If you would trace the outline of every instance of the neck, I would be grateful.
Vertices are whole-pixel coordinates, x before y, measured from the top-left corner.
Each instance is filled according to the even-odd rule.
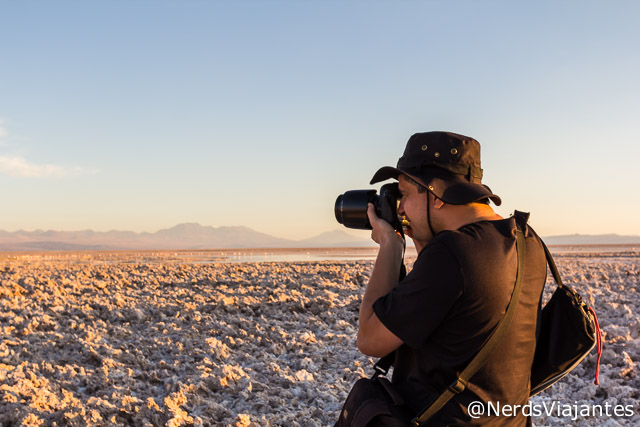
[[[472,203],[465,205],[444,205],[442,215],[444,219],[442,226],[442,230],[455,230],[469,224],[481,221],[490,221],[503,219],[501,216],[494,212],[492,208],[488,205],[480,203]]]

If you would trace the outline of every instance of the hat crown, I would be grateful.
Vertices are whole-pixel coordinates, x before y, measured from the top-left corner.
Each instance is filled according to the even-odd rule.
[[[425,168],[436,167],[454,174],[464,175],[469,182],[476,183],[481,183],[482,173],[480,155],[480,144],[473,138],[450,132],[435,131],[431,132],[417,133],[410,137],[402,157],[398,161],[396,168],[409,171],[417,171]]]

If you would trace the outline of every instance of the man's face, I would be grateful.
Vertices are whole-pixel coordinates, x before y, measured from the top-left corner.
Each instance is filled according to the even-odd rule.
[[[402,195],[398,209],[398,213],[406,217],[410,223],[406,230],[406,234],[415,241],[424,245],[433,238],[428,222],[427,215],[428,192],[419,192],[417,185],[408,179],[404,175],[400,175],[398,186],[399,190]]]

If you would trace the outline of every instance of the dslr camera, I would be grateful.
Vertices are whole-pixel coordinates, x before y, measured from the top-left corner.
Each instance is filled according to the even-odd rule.
[[[352,190],[338,196],[335,203],[335,215],[338,222],[349,228],[371,230],[372,228],[367,215],[367,211],[368,203],[372,203],[378,216],[391,224],[397,231],[402,232],[402,224],[398,216],[397,208],[401,196],[396,183],[382,185],[379,196],[375,189],[367,190]]]

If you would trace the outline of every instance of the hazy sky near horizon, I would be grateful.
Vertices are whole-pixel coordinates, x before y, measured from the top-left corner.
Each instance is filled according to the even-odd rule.
[[[283,238],[300,239],[341,227],[333,218],[335,196],[349,189],[370,188],[369,179],[380,166],[396,164],[411,133],[443,129],[472,136],[481,142],[485,183],[504,199],[498,213],[507,216],[515,209],[532,212],[530,221],[540,235],[617,233],[640,234],[640,197],[636,186],[640,181],[640,3],[632,1],[228,1],[0,1],[0,186],[3,191],[0,230],[26,229],[154,231],[188,221],[216,227],[242,225]]]

